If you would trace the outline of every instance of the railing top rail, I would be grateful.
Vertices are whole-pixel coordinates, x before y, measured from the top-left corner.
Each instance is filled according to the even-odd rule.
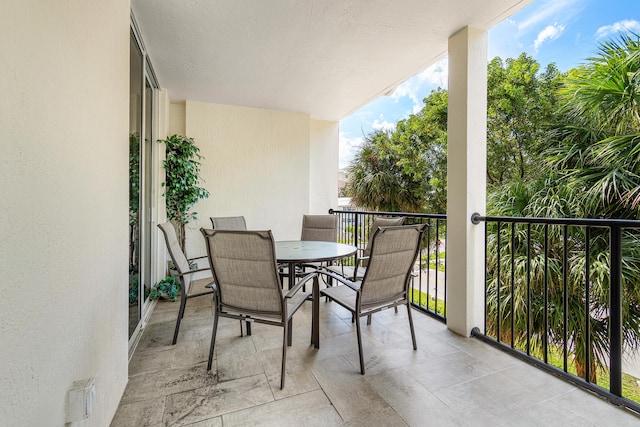
[[[337,213],[352,214],[380,215],[393,216],[404,216],[422,218],[442,219],[446,219],[446,214],[432,214],[418,213],[396,212],[368,211],[344,210],[339,210],[329,209],[328,213],[331,214]]]
[[[640,220],[616,219],[575,218],[545,218],[523,217],[486,216],[481,216],[478,212],[471,215],[471,222],[476,224],[489,221],[496,222],[515,223],[538,224],[563,225],[602,227],[640,228]]]

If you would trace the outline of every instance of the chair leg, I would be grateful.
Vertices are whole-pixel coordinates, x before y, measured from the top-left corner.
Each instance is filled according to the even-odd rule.
[[[211,369],[213,357],[217,331],[218,319],[218,314],[217,309],[214,314],[214,318],[210,348],[208,360],[207,371],[210,371]]]
[[[180,307],[176,323],[176,325],[173,338],[172,345],[176,344],[180,326],[181,321],[184,315],[185,308],[186,306],[186,302],[187,298],[183,296],[182,295],[181,300]]]
[[[288,323],[287,332],[287,346],[292,346],[292,331],[293,327],[292,326],[292,318],[286,323]]]
[[[285,382],[286,364],[286,360],[287,344],[289,333],[289,323],[285,321],[283,328],[283,342],[282,355],[281,378],[281,390],[284,389]]]
[[[246,323],[246,332],[247,336],[251,336],[251,322],[247,320]]]
[[[372,317],[372,315],[371,314],[367,316],[367,325],[371,325]],[[396,315],[398,312],[398,308],[396,305],[394,308]]]
[[[359,358],[360,362],[361,374],[365,374],[364,362],[363,357],[363,352],[361,334],[360,320],[359,317],[355,316],[355,312],[353,317],[356,317],[356,322],[357,338],[358,342]]]
[[[243,326],[242,328],[243,323],[241,319],[240,322],[240,337],[243,337]]]
[[[410,328],[412,337],[413,347],[414,350],[417,350],[416,338],[415,336],[414,325],[413,325],[411,309],[410,302],[407,301],[408,318],[409,320]]]

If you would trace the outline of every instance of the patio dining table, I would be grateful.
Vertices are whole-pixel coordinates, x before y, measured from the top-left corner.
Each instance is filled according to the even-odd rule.
[[[336,260],[353,255],[358,249],[354,246],[334,242],[320,241],[275,241],[275,248],[277,262],[287,264],[289,273],[288,278],[288,283],[289,289],[293,287],[295,283],[295,269],[296,265]],[[311,340],[315,348],[319,348],[319,281],[317,276],[313,281],[313,289],[312,293],[313,305],[312,332]]]

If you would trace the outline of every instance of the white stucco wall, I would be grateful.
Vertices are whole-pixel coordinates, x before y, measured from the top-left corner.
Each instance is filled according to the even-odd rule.
[[[0,417],[1,426],[64,426],[66,392],[74,381],[96,376],[96,397],[94,411],[89,419],[77,425],[107,426],[112,419],[127,381],[127,289],[129,48],[129,0],[106,1],[23,1],[3,2],[0,18],[0,94],[0,261]]]
[[[286,112],[245,107],[186,101],[185,114],[185,132],[187,136],[194,138],[204,159],[202,163],[202,174],[204,185],[210,192],[210,197],[197,203],[194,209],[199,214],[199,220],[189,224],[187,232],[187,251],[189,256],[204,254],[204,245],[199,230],[200,226],[211,227],[209,216],[229,216],[244,215],[249,229],[271,229],[276,240],[299,239],[302,215],[308,212],[310,199],[309,190],[310,122],[308,114]]]
[[[175,134],[185,135],[185,102],[171,102],[170,105],[169,131],[167,136]]]
[[[338,133],[339,129],[338,122],[328,121],[311,120],[310,125],[310,143],[309,174],[310,190],[309,213],[318,214],[326,214],[330,208],[337,209],[338,193],[338,175],[339,153]]]

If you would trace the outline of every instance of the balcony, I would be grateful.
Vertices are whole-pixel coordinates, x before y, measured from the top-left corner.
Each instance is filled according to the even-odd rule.
[[[412,350],[406,312],[389,310],[374,315],[371,326],[363,325],[363,341],[367,374],[359,375],[355,328],[348,313],[335,303],[321,301],[321,348],[316,350],[309,343],[311,327],[311,304],[306,304],[295,317],[293,345],[288,353],[285,390],[279,388],[281,330],[254,323],[252,335],[241,337],[237,320],[221,319],[214,369],[207,374],[206,367],[212,324],[212,301],[206,297],[193,300],[184,318],[178,343],[172,347],[171,340],[179,303],[159,302],[129,364],[129,382],[111,426],[180,425],[216,426],[251,425],[488,425],[637,425],[639,418],[593,395],[476,339],[462,337],[452,332],[440,321],[416,311],[414,317],[419,350]]]
[[[471,212],[484,212],[484,168],[486,31],[531,1],[507,0],[438,2],[438,6],[415,0],[372,8],[367,1],[339,2],[264,2],[196,2],[193,7],[177,7],[175,2],[139,1],[82,3],[10,2],[3,15],[8,43],[2,105],[6,149],[3,156],[3,212],[0,251],[4,264],[4,297],[0,306],[2,329],[2,426],[64,425],[70,416],[88,426],[182,424],[233,424],[233,416],[254,423],[289,424],[287,416],[304,417],[295,424],[392,424],[394,415],[408,424],[508,424],[561,422],[569,418],[572,424],[637,424],[638,419],[592,395],[569,386],[475,339],[464,338],[482,321],[480,228],[468,226]],[[203,254],[195,237],[210,215],[246,215],[251,229],[273,229],[277,239],[296,239],[301,214],[323,212],[335,205],[339,120],[449,52],[450,84],[450,188],[448,224],[448,260],[447,327],[433,318],[416,314],[419,351],[407,346],[404,314],[380,313],[364,331],[368,373],[362,377],[354,366],[356,347],[353,327],[347,317],[330,304],[323,304],[322,349],[308,348],[309,312],[297,316],[286,390],[271,387],[277,369],[276,332],[256,326],[253,337],[238,338],[237,324],[228,324],[220,344],[216,370],[221,378],[207,374],[203,366],[211,328],[210,306],[189,308],[177,346],[169,345],[178,304],[160,303],[147,324],[145,316],[138,324],[145,329],[133,358],[128,362],[128,259],[127,135],[146,118],[140,136],[150,148],[141,177],[150,200],[141,200],[150,230],[166,219],[162,192],[164,154],[153,141],[176,132],[194,137],[202,149],[204,178],[213,197],[199,205],[200,219],[192,224],[189,254]],[[66,396],[73,382],[96,378],[93,413],[67,414]],[[165,276],[166,255],[157,233],[148,233],[143,250],[148,256],[148,286]],[[145,32],[139,81],[146,94],[131,92],[132,38],[139,36],[136,21]],[[185,60],[185,51],[183,42],[197,55]],[[131,108],[139,97],[145,108]],[[153,86],[156,69],[160,82]]]
[[[508,329],[512,338],[486,327],[473,333],[478,339],[459,336],[446,328],[447,273],[434,271],[446,255],[445,242],[447,219],[445,215],[343,211],[331,211],[339,217],[339,241],[364,246],[374,215],[402,215],[407,223],[429,223],[412,287],[419,349],[413,352],[405,312],[385,311],[374,316],[372,325],[364,327],[366,376],[359,376],[355,328],[348,313],[336,304],[321,302],[321,348],[317,351],[308,344],[311,325],[310,306],[304,307],[294,320],[294,344],[288,358],[287,387],[279,390],[280,330],[255,324],[253,336],[241,338],[237,321],[224,321],[212,374],[205,371],[212,322],[212,302],[203,298],[188,310],[180,340],[175,347],[169,344],[179,305],[161,301],[154,312],[130,364],[130,381],[112,425],[144,424],[183,425],[207,421],[208,425],[315,423],[329,425],[376,423],[422,425],[434,419],[439,423],[460,425],[531,424],[536,425],[585,423],[625,425],[637,423],[637,403],[621,393],[621,352],[609,351],[611,385],[593,382],[588,370],[582,377],[569,373],[572,363],[567,338],[563,342],[564,367],[547,358],[556,341],[546,341],[544,355],[533,354],[533,336],[556,336],[547,325],[545,331]],[[514,263],[531,263],[535,252],[519,250],[521,258],[510,248],[515,247],[516,223],[526,224],[528,247],[551,247],[548,226],[563,226],[564,261],[557,271],[567,271],[569,253],[582,253],[589,260],[591,228],[637,228],[637,221],[536,219],[484,217],[480,219],[512,225],[498,227],[503,235],[486,252],[502,254],[507,268],[501,272],[487,254],[485,299],[489,305],[489,291],[496,276],[505,278],[498,300],[509,322],[513,321],[509,297],[519,286],[534,290],[531,272],[523,276],[513,268]],[[546,242],[536,242],[531,232],[534,223],[545,227]],[[566,234],[588,227],[582,243]],[[614,333],[608,348],[624,348]],[[488,241],[493,242],[497,232],[492,225],[486,231]],[[545,249],[542,254],[548,264],[558,261]],[[545,275],[548,290],[559,279]],[[612,258],[611,266],[621,266],[620,253]],[[573,336],[574,332],[566,325],[560,335]],[[513,333],[526,336],[528,341],[515,341]],[[617,407],[606,400],[628,407],[628,411]],[[561,310],[550,303],[550,312]],[[582,303],[590,306],[591,295]],[[490,325],[491,309],[485,317]],[[533,312],[531,301],[524,305]],[[429,268],[426,260],[435,260]]]

